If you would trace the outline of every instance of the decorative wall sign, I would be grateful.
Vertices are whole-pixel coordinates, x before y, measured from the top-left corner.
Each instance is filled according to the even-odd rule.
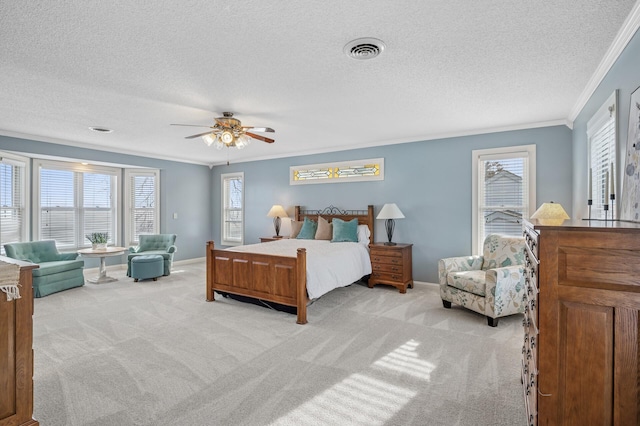
[[[329,183],[337,183],[361,181],[384,180],[384,158],[376,158],[378,159],[355,160],[342,162],[295,166],[290,167],[290,185]]]
[[[628,136],[624,171],[621,203],[619,219],[640,222],[640,87],[632,93],[630,104]]]

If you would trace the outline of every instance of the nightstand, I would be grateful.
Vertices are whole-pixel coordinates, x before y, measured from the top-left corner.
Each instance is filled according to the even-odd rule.
[[[372,268],[372,273],[367,284],[371,288],[377,284],[382,284],[391,285],[397,287],[401,293],[406,293],[407,286],[413,289],[412,266],[412,244],[405,244],[399,243],[395,245],[386,245],[383,243],[374,243],[369,245]]]
[[[290,237],[279,236],[281,237],[277,237],[273,236],[275,237],[260,237],[260,242],[262,243],[276,241],[280,239],[287,239]]]

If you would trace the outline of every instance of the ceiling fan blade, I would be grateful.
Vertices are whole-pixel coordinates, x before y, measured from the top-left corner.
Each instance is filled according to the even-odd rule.
[[[195,138],[204,136],[204,135],[212,133],[211,131],[209,131],[199,134],[197,134],[185,137],[185,139],[193,139]]]
[[[212,128],[212,126],[204,125],[200,125],[182,124],[169,124],[172,126],[181,126],[198,127],[207,127]]]
[[[271,128],[267,127],[256,127],[246,126],[242,128],[249,129],[259,132],[275,132],[275,130]]]
[[[276,141],[273,139],[267,138],[263,136],[254,134],[250,132],[245,132],[245,134],[253,138],[269,143],[273,143]]]

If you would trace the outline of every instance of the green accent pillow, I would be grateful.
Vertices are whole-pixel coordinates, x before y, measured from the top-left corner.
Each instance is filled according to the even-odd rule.
[[[333,237],[331,242],[358,242],[357,228],[358,226],[358,220],[359,219],[355,218],[349,221],[344,221],[338,218],[334,218],[332,221],[333,227]]]
[[[314,221],[309,219],[310,218],[305,217],[302,227],[296,238],[299,239],[315,239],[318,224]]]

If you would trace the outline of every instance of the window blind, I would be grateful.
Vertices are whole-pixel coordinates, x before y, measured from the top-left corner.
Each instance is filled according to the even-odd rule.
[[[130,217],[133,234],[129,236],[132,242],[139,242],[139,235],[155,233],[157,228],[156,217],[156,175],[131,175],[130,180],[131,189],[130,194],[130,204],[131,208]]]
[[[610,188],[613,181],[614,185],[614,191],[617,192],[617,188],[615,184],[616,170],[616,147],[617,135],[616,130],[617,126],[616,119],[616,96],[615,92],[590,120],[587,126],[587,132],[589,143],[589,169],[592,191],[586,196],[591,197],[592,203],[591,218],[604,218],[604,204],[610,204],[610,200],[605,200],[606,194],[606,187],[607,173],[609,173]]]
[[[108,240],[108,244],[113,244],[115,241],[115,207],[112,201],[113,196],[112,183],[112,176],[103,174],[91,173],[85,173],[82,175],[83,187],[83,201],[81,209],[81,215],[83,227],[82,236],[96,232],[108,232],[109,236]]]
[[[478,167],[478,177],[479,189],[478,206],[479,210],[478,219],[478,228],[481,242],[488,235],[494,233],[515,236],[522,236],[522,221],[523,215],[528,214],[529,210],[528,202],[529,198],[528,190],[529,186],[528,159],[526,152],[515,156],[508,157],[500,156],[490,156],[480,159]]]
[[[109,243],[114,243],[116,235],[116,218],[117,204],[116,200],[117,176],[117,171],[104,172],[100,171],[79,171],[74,169],[73,165],[40,165],[40,179],[39,198],[40,206],[39,239],[54,239],[58,247],[62,249],[76,249],[89,246],[90,242],[85,237],[88,233],[97,232],[106,232],[109,236]]]
[[[26,181],[25,163],[4,158],[0,159],[0,201],[1,205],[0,214],[0,239],[2,246],[6,243],[24,241],[26,234],[25,229],[26,223],[26,193],[25,189]],[[2,254],[4,254],[4,248],[2,247]]]
[[[223,198],[222,202],[223,206],[223,215],[222,236],[223,244],[242,244],[243,240],[243,174],[230,174],[222,176],[223,184]]]

